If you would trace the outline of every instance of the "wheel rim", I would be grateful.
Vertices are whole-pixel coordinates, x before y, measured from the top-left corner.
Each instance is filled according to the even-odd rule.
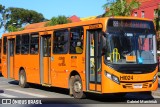
[[[78,81],[77,80],[74,84],[73,89],[74,87],[74,91],[78,93],[81,92],[82,86],[80,82]]]
[[[24,84],[24,76],[22,74],[20,77],[20,83],[23,84]]]

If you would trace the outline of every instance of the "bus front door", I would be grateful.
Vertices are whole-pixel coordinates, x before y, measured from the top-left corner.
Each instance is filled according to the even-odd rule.
[[[7,66],[8,78],[12,78],[13,80],[14,76],[14,47],[15,39],[11,38],[13,39],[8,39],[8,46],[7,50],[8,48],[7,53]]]
[[[101,90],[101,68],[102,58],[100,54],[101,52],[100,43],[101,29],[94,29],[96,30],[91,30],[87,31],[87,45],[88,43],[87,47],[89,51],[86,52],[86,56],[87,56],[86,62],[88,67],[86,71],[90,71],[88,72],[87,73],[86,78],[89,77],[87,81],[87,87],[88,89],[86,90],[92,91],[101,92],[102,88]]]
[[[41,81],[41,85],[42,84],[50,85],[51,84],[50,71],[50,63],[51,49],[51,35],[43,35],[42,37],[41,35],[40,46],[40,71],[41,79],[40,77]]]

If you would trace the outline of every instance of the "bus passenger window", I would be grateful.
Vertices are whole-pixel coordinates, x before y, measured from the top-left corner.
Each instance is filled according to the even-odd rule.
[[[83,28],[81,27],[77,27],[75,28],[71,28],[70,33],[70,54],[81,54],[83,51]]]
[[[33,33],[35,34],[31,34],[30,47],[30,54],[38,54],[39,46],[39,37],[38,33]]]
[[[4,37],[3,40],[3,54],[6,54],[7,46],[7,37]]]
[[[22,35],[22,41],[21,44],[22,42],[21,49],[21,54],[28,54],[29,52],[29,34],[26,34]]]
[[[53,53],[55,53],[64,54],[68,52],[68,38],[69,34],[67,29],[63,30],[55,31],[54,34],[54,40]]]
[[[21,44],[21,37],[22,36],[18,35],[16,37],[16,54],[20,54]]]

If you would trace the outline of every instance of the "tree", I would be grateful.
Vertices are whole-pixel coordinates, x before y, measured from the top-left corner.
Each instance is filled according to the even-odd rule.
[[[5,6],[4,6],[0,4],[0,29],[5,26],[5,19],[6,19],[5,15],[6,9],[5,11]]]
[[[160,6],[156,11],[157,16],[154,20],[154,21],[156,25],[156,30],[159,31],[160,31]]]
[[[66,17],[67,16],[61,15],[63,16],[53,17],[52,17],[50,21],[46,23],[45,27],[46,26],[51,26],[59,24],[62,24],[71,23],[71,20]]]
[[[6,25],[6,29],[9,31],[13,31],[13,28],[17,30],[22,28],[23,27],[27,24],[30,24],[44,21],[46,20],[41,13],[36,12],[36,11],[24,9],[22,8],[17,8],[11,7],[7,9],[6,8],[6,13],[8,13],[7,21]],[[13,25],[13,23],[16,23],[16,25]]]
[[[125,1],[127,0],[116,0],[116,2],[111,2],[108,0],[107,1],[107,3],[103,5],[103,8],[107,9],[106,14],[105,12],[104,16],[130,16],[133,10],[139,7],[140,5],[140,4],[137,0],[133,0],[130,2]]]

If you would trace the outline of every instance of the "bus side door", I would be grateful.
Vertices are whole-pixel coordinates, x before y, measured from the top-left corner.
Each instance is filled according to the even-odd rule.
[[[51,50],[51,34],[46,34],[48,35],[42,35],[40,41],[40,78],[41,84],[43,84],[50,85],[51,83],[50,79],[51,80],[50,68],[50,64]]]
[[[8,38],[8,43],[7,56],[7,68],[8,74],[8,78],[14,78],[14,53],[15,39],[13,38],[9,39]]]
[[[86,64],[87,66],[86,71],[90,71],[85,75],[87,75],[86,78],[89,77],[87,81],[88,89],[88,90],[92,91],[96,91],[101,92],[102,88],[101,90],[101,77],[102,67],[101,69],[102,63],[101,65],[102,61],[102,56],[99,54],[101,53],[100,42],[101,31],[103,30],[99,29],[91,29],[93,30],[88,30],[87,33],[87,49],[88,51],[86,53],[86,57],[87,55],[86,60],[87,61]]]

